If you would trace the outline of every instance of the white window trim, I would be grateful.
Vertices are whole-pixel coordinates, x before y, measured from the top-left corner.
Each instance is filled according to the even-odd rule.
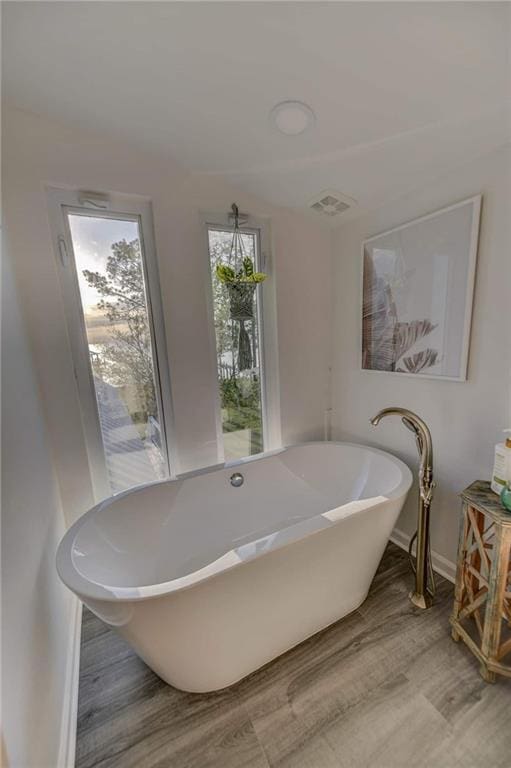
[[[282,448],[277,330],[275,278],[271,248],[271,234],[269,222],[249,215],[240,227],[240,231],[255,234],[258,242],[256,257],[256,271],[265,271],[269,278],[257,287],[258,295],[257,303],[261,368],[261,394],[264,453]],[[203,235],[205,257],[204,261],[209,344],[211,353],[212,377],[216,391],[216,410],[215,414],[217,441],[218,463],[224,463],[223,437],[220,394],[218,382],[216,342],[208,229],[232,230],[233,222],[228,213],[217,213],[201,212],[200,219]]]
[[[97,405],[88,350],[88,346],[72,244],[66,210],[83,214],[90,213],[107,218],[123,218],[139,222],[144,272],[147,288],[147,300],[152,340],[155,357],[155,372],[158,406],[162,415],[162,434],[169,467],[169,477],[175,477],[177,458],[173,435],[175,434],[171,388],[154,234],[151,204],[149,200],[135,195],[122,195],[118,194],[98,195],[98,200],[102,198],[101,207],[85,202],[81,190],[47,187],[47,197],[49,208],[50,226],[63,300],[84,435],[95,499],[98,501],[112,494],[108,480],[106,463]]]

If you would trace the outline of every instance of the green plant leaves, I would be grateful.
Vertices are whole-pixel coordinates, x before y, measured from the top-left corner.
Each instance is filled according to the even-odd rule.
[[[268,276],[262,272],[254,272],[252,260],[247,256],[243,261],[242,269],[236,272],[230,267],[226,265],[217,265],[216,270],[217,278],[223,283],[262,283]]]
[[[234,282],[236,279],[236,275],[233,269],[228,266],[224,265],[217,265],[216,270],[216,274],[219,280],[225,283]]]
[[[264,281],[267,277],[266,273],[258,272],[256,272],[251,275],[247,282],[259,283]]]
[[[243,266],[244,274],[247,278],[251,277],[254,273],[254,269],[253,264],[251,259],[248,256],[243,259]]]

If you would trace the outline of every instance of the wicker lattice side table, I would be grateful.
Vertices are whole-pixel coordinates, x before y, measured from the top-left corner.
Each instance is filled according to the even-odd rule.
[[[489,682],[495,682],[497,674],[511,676],[511,515],[504,510],[496,494],[491,491],[489,482],[477,481],[462,492],[462,516],[458,551],[454,609],[450,620],[452,627],[452,636],[455,641],[462,640],[481,662],[481,675]]]

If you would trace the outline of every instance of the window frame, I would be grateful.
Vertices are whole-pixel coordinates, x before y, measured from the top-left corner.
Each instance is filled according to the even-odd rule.
[[[89,348],[69,221],[68,214],[137,222],[139,235],[152,348],[156,396],[162,423],[161,427],[162,443],[169,479],[175,477],[176,453],[173,441],[174,428],[173,408],[168,358],[153,227],[151,202],[147,199],[134,195],[115,194],[101,195],[101,206],[96,207],[93,195],[88,194],[93,203],[85,204],[87,197],[78,190],[46,187],[49,208],[51,232],[63,302],[82,423],[94,494],[96,501],[113,495],[108,477],[107,466],[89,352]]]
[[[263,454],[282,447],[280,420],[279,385],[278,378],[274,277],[272,266],[270,243],[270,227],[267,221],[250,216],[242,216],[243,223],[239,227],[241,233],[255,235],[255,270],[268,273],[268,279],[256,287],[257,297],[257,317],[260,364],[261,409],[263,433]],[[220,391],[218,384],[217,350],[214,317],[213,288],[209,242],[209,231],[232,231],[233,223],[231,214],[207,213],[200,214],[205,250],[205,268],[206,300],[208,323],[208,332],[212,361],[214,368],[217,446],[218,462],[227,466],[250,460],[254,456],[249,456],[225,462]]]

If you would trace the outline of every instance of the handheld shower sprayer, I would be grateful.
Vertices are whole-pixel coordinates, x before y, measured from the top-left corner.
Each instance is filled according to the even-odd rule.
[[[415,574],[415,590],[409,595],[413,604],[424,609],[431,606],[435,590],[433,571],[431,561],[429,534],[429,514],[434,489],[433,472],[433,452],[431,434],[425,422],[416,414],[406,409],[397,407],[390,407],[382,410],[373,417],[370,421],[373,426],[377,426],[382,418],[389,415],[400,415],[404,425],[414,433],[420,458],[419,475],[419,491],[418,522],[417,529],[410,542],[409,549],[410,560]],[[416,561],[414,566],[412,555],[412,550],[415,539],[417,543]],[[428,587],[428,577],[430,582]]]

